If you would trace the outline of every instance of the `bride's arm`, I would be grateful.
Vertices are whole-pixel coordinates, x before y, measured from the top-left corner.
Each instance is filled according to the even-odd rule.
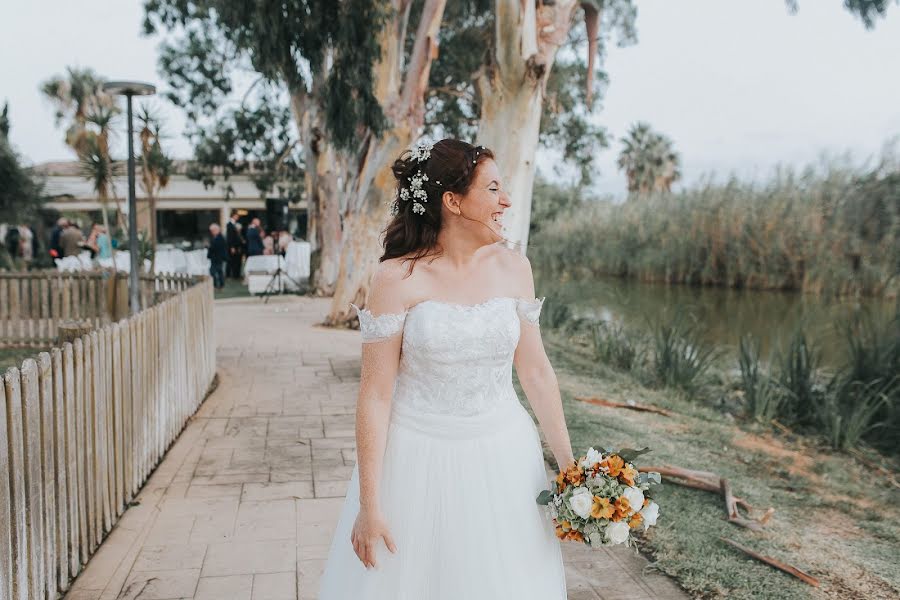
[[[361,507],[380,510],[378,484],[381,479],[382,467],[390,416],[393,388],[398,370],[402,336],[402,325],[397,329],[396,324],[406,310],[400,298],[392,268],[382,262],[374,275],[366,309],[377,319],[381,319],[389,332],[385,337],[366,341],[362,345],[361,373],[356,415],[356,438]]]
[[[559,469],[564,469],[575,460],[567,427],[557,378],[543,346],[539,325],[523,317],[521,325],[520,337],[514,356],[514,364],[519,381],[536,416]],[[518,269],[521,289],[525,291],[524,298],[529,299],[534,298],[534,283],[530,262],[526,257],[519,255],[520,261]]]

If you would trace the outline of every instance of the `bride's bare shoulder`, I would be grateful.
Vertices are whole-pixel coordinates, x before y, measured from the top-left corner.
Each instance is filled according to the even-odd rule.
[[[531,268],[529,258],[517,250],[506,247],[501,241],[491,246],[493,254],[496,260],[500,261],[504,268],[509,268],[514,269],[521,274],[526,273],[530,274]]]
[[[401,258],[388,259],[381,262],[376,266],[372,278],[369,299],[373,304],[378,304],[384,311],[401,312],[409,303],[411,286],[410,279],[407,275],[408,270]]]
[[[534,285],[532,269],[529,259],[523,254],[517,250],[511,249],[499,242],[493,250],[495,259],[504,277],[509,277],[511,287],[517,289],[520,296],[525,297],[531,297],[534,293]]]

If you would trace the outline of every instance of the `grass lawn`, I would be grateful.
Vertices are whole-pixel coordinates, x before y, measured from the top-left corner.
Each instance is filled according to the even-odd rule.
[[[5,373],[8,368],[15,367],[20,368],[23,361],[28,358],[36,358],[40,352],[48,351],[50,348],[42,348],[31,347],[27,348],[0,348],[0,374]]]
[[[225,278],[225,287],[221,290],[215,290],[214,295],[214,299],[221,299],[241,297],[251,297],[246,287],[239,279]]]
[[[724,503],[720,495],[672,484],[658,486],[653,493],[661,508],[658,525],[647,531],[639,545],[660,570],[672,576],[695,598],[763,599],[836,598],[900,598],[900,491],[888,476],[876,472],[848,454],[839,453],[809,437],[794,435],[727,415],[722,409],[702,405],[683,393],[667,389],[648,389],[632,375],[600,365],[588,351],[550,330],[544,334],[545,347],[558,377],[571,440],[577,457],[590,446],[650,447],[653,451],[637,459],[637,465],[670,465],[715,472],[730,479],[734,494],[759,509],[753,516],[772,506],[776,512],[761,532],[754,532],[726,522]],[[819,589],[749,557],[719,540],[719,536],[731,538],[744,546],[790,564],[820,579]],[[596,396],[615,401],[631,400],[672,410],[673,417],[616,408],[599,407],[576,400],[574,396]],[[555,462],[545,448],[551,466]]]
[[[225,299],[245,297],[255,297],[260,298],[260,302],[263,301],[261,295],[251,295],[248,291],[247,286],[239,279],[225,278],[225,287],[221,290],[215,290],[214,295],[214,299]],[[290,293],[298,293],[296,292],[287,292]]]

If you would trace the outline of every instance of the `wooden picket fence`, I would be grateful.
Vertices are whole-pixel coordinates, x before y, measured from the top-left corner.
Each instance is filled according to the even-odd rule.
[[[60,272],[56,270],[0,272],[0,346],[35,347],[47,348],[57,341],[59,322],[73,320],[90,323],[94,329],[128,316],[128,273],[106,270],[98,270],[77,272]],[[142,307],[154,305],[158,292],[182,290],[193,284],[194,278],[185,274],[155,275],[142,274],[139,278]]]
[[[20,368],[9,368],[2,379],[6,410],[0,410],[0,497],[0,599],[21,600],[58,599],[100,545],[206,395],[215,373],[212,279],[181,278],[182,289],[131,317],[109,323],[73,341],[24,361]],[[171,285],[170,281],[152,287]]]

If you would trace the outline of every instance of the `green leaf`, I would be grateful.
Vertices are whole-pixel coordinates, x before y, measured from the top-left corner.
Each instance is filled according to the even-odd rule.
[[[650,447],[646,447],[642,449],[623,448],[616,453],[625,461],[628,462],[633,462],[634,459],[643,454],[650,452]]]
[[[543,490],[538,496],[536,500],[538,504],[544,505],[548,505],[553,496],[552,490]]]

